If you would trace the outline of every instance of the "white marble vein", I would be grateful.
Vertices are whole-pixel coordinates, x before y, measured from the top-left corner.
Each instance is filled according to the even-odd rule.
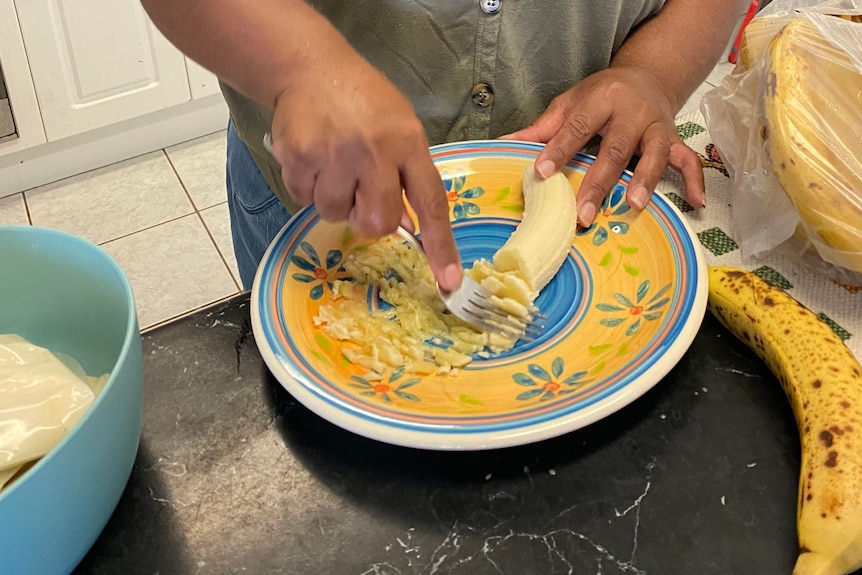
[[[559,520],[584,505],[580,503],[562,511],[537,531],[517,531],[503,526],[508,522],[500,519],[495,525],[480,532],[465,522],[455,522],[440,543],[426,551],[413,537],[412,527],[403,535],[393,537],[392,542],[385,546],[386,559],[371,564],[361,575],[439,575],[452,572],[466,572],[459,569],[491,569],[502,574],[506,566],[503,562],[513,551],[506,546],[517,542],[542,545],[547,553],[547,562],[540,559],[535,568],[542,569],[542,564],[556,573],[575,575],[576,565],[582,564],[585,558],[579,551],[577,555],[567,554],[573,543],[581,543],[592,549],[596,575],[602,575],[605,566],[612,566],[617,572],[636,575],[648,575],[645,571],[635,565],[638,543],[641,507],[649,494],[652,484],[652,475],[656,462],[654,458],[647,466],[643,489],[630,505],[621,511],[614,508],[614,516],[608,519],[608,524],[634,513],[631,549],[624,554],[609,548],[589,535],[568,527],[551,527]]]

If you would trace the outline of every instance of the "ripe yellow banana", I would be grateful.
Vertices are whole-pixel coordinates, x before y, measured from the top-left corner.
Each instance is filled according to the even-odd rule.
[[[859,127],[862,117],[862,75],[848,54],[851,42],[862,43],[862,25],[837,18],[831,23],[843,33],[832,40],[825,38],[809,17],[799,16],[790,21],[774,38],[768,48],[763,106],[766,123],[762,132],[773,172],[799,215],[802,224],[821,257],[829,262],[862,273],[862,140],[859,136]],[[848,42],[847,48],[838,48],[834,42]]]
[[[749,70],[758,65],[774,37],[786,24],[786,19],[774,17],[755,17],[745,27],[740,47],[739,60],[743,70]]]
[[[799,555],[792,575],[846,575],[862,567],[862,420],[862,367],[850,351],[825,323],[781,289],[770,285],[751,272],[730,267],[710,266],[709,271],[709,310],[720,322],[764,360],[779,381],[788,397],[799,429],[801,444],[801,464],[797,518]]]
[[[577,228],[577,207],[574,191],[567,177],[559,172],[544,180],[539,180],[531,163],[524,169],[522,187],[524,206],[521,221],[513,233],[494,255],[493,262],[478,259],[467,272],[491,293],[501,299],[496,304],[508,308],[506,300],[512,300],[524,308],[530,309],[535,298],[560,269],[568,254]]]

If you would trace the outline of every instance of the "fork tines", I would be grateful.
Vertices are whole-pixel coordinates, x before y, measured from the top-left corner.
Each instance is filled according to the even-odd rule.
[[[531,310],[528,316],[516,316],[493,304],[480,292],[474,292],[475,297],[468,300],[473,307],[465,310],[486,328],[486,331],[495,331],[504,335],[528,341],[535,339],[544,327],[542,320],[548,319],[536,309]]]

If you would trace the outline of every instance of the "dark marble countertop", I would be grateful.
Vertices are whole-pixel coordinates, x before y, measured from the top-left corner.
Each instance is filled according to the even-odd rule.
[[[484,452],[431,452],[392,446],[360,437],[328,423],[297,403],[267,371],[251,334],[247,293],[154,330],[144,335],[144,412],[141,443],[132,476],[112,518],[75,573],[79,575],[154,574],[501,575],[622,575],[788,575],[796,559],[795,517],[799,443],[789,404],[767,367],[708,315],[696,339],[677,367],[647,394],[619,412],[582,430],[532,445]]]

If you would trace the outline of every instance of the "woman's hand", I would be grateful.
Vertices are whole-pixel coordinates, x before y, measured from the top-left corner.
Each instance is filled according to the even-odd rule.
[[[545,112],[530,126],[505,138],[547,143],[535,162],[536,173],[543,178],[557,171],[595,135],[602,136],[598,157],[587,172],[578,192],[579,220],[582,227],[591,224],[604,197],[611,191],[634,154],[641,156],[627,190],[627,200],[635,209],[644,209],[666,166],[670,166],[682,174],[688,202],[695,206],[705,206],[705,196],[702,165],[697,154],[682,142],[678,135],[674,119],[674,108],[656,80],[649,72],[633,67],[611,67],[590,76],[553,100]]]
[[[461,284],[461,267],[450,224],[447,198],[440,175],[432,161],[422,125],[409,102],[392,83],[357,54],[331,54],[320,66],[299,71],[304,77],[292,79],[291,86],[278,95],[275,106],[272,133],[273,156],[282,164],[282,176],[289,194],[300,205],[314,204],[323,219],[333,221],[347,221],[354,230],[369,237],[379,237],[393,232],[404,219],[404,196],[416,213],[422,234],[422,242],[437,281],[444,290],[451,291]]]

